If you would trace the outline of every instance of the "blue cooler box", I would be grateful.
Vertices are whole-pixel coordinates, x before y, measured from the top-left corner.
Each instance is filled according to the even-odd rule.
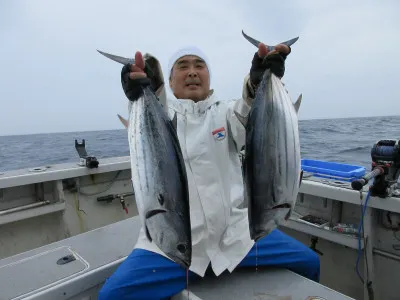
[[[365,175],[366,171],[365,167],[358,166],[339,163],[323,161],[307,159],[302,159],[301,164],[302,170],[305,172],[311,173],[313,176],[332,179],[337,180],[350,182],[356,179],[360,178]]]

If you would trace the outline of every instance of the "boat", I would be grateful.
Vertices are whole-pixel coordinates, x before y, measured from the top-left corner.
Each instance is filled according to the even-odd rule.
[[[137,238],[140,224],[131,182],[130,161],[127,156],[99,159],[95,165],[85,164],[85,160],[81,161],[8,171],[0,173],[0,300],[19,299],[97,299],[98,292],[105,281],[132,250]],[[186,299],[310,299],[367,299],[399,300],[400,291],[397,278],[400,273],[400,234],[396,234],[400,224],[400,184],[394,184],[390,195],[370,195],[370,183],[361,185],[360,191],[354,188],[354,172],[363,171],[356,176],[358,181],[365,177],[365,168],[336,163],[315,161],[303,159],[304,173],[296,206],[290,218],[278,226],[281,230],[305,244],[318,253],[321,263],[321,282],[317,283],[284,269],[253,270],[247,269],[222,274],[218,280],[213,280],[213,275],[208,275],[201,281],[190,283],[187,289],[174,296],[173,300]],[[357,229],[362,216],[363,236]],[[325,173],[323,166],[331,171]],[[351,179],[345,174],[353,174]]]

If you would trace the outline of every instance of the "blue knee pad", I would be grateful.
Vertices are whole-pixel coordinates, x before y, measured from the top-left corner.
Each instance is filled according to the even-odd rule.
[[[239,265],[239,267],[247,266],[245,267],[256,266],[256,262],[260,266],[268,266],[282,268],[286,268],[298,274],[317,282],[320,280],[320,261],[318,255],[312,250],[300,242],[277,229],[275,229],[267,236],[257,242],[257,253],[256,250],[256,245],[254,245],[248,254]],[[256,252],[257,254],[257,262],[256,259]]]
[[[154,300],[167,299],[186,288],[186,271],[183,267],[160,255],[143,249],[134,249],[132,253],[121,264],[110,278],[108,278],[99,293],[98,300],[112,300],[116,299],[123,300],[133,299]],[[189,271],[189,280],[198,275]]]

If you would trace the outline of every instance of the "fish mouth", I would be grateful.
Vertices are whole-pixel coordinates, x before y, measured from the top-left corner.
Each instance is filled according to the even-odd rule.
[[[283,220],[287,221],[291,215],[292,205],[289,203],[284,203],[275,206],[263,212],[262,218],[264,221],[251,226],[250,233],[250,237],[256,242],[261,239],[268,235],[279,226],[280,221]]]
[[[189,268],[191,263],[191,259],[189,254],[188,256],[188,246],[187,242],[181,242],[177,244],[176,248],[179,252],[179,254],[177,255],[170,255],[174,258],[175,262],[176,262],[185,268]]]
[[[190,264],[191,264],[190,260],[185,259],[180,256],[173,255],[169,253],[167,255],[176,263],[183,267],[183,268],[188,269],[190,268]]]

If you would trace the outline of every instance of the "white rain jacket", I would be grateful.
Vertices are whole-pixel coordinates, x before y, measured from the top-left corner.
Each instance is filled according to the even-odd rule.
[[[249,74],[244,79],[242,98],[237,100],[223,101],[216,99],[212,91],[207,99],[196,103],[188,99],[166,99],[165,86],[161,86],[156,93],[163,105],[167,105],[167,110],[171,120],[177,112],[177,131],[186,167],[189,187],[190,203],[190,212],[192,235],[192,262],[190,270],[203,277],[210,262],[213,270],[218,277],[227,268],[231,273],[247,254],[255,243],[250,238],[247,208],[242,208],[244,200],[243,194],[244,190],[240,157],[239,152],[245,144],[245,128],[235,115],[234,111],[244,117],[248,114],[254,93],[249,81]],[[166,257],[154,243],[149,242],[142,227],[135,248],[141,248],[158,253]],[[160,65],[158,64],[160,74],[162,74]]]

